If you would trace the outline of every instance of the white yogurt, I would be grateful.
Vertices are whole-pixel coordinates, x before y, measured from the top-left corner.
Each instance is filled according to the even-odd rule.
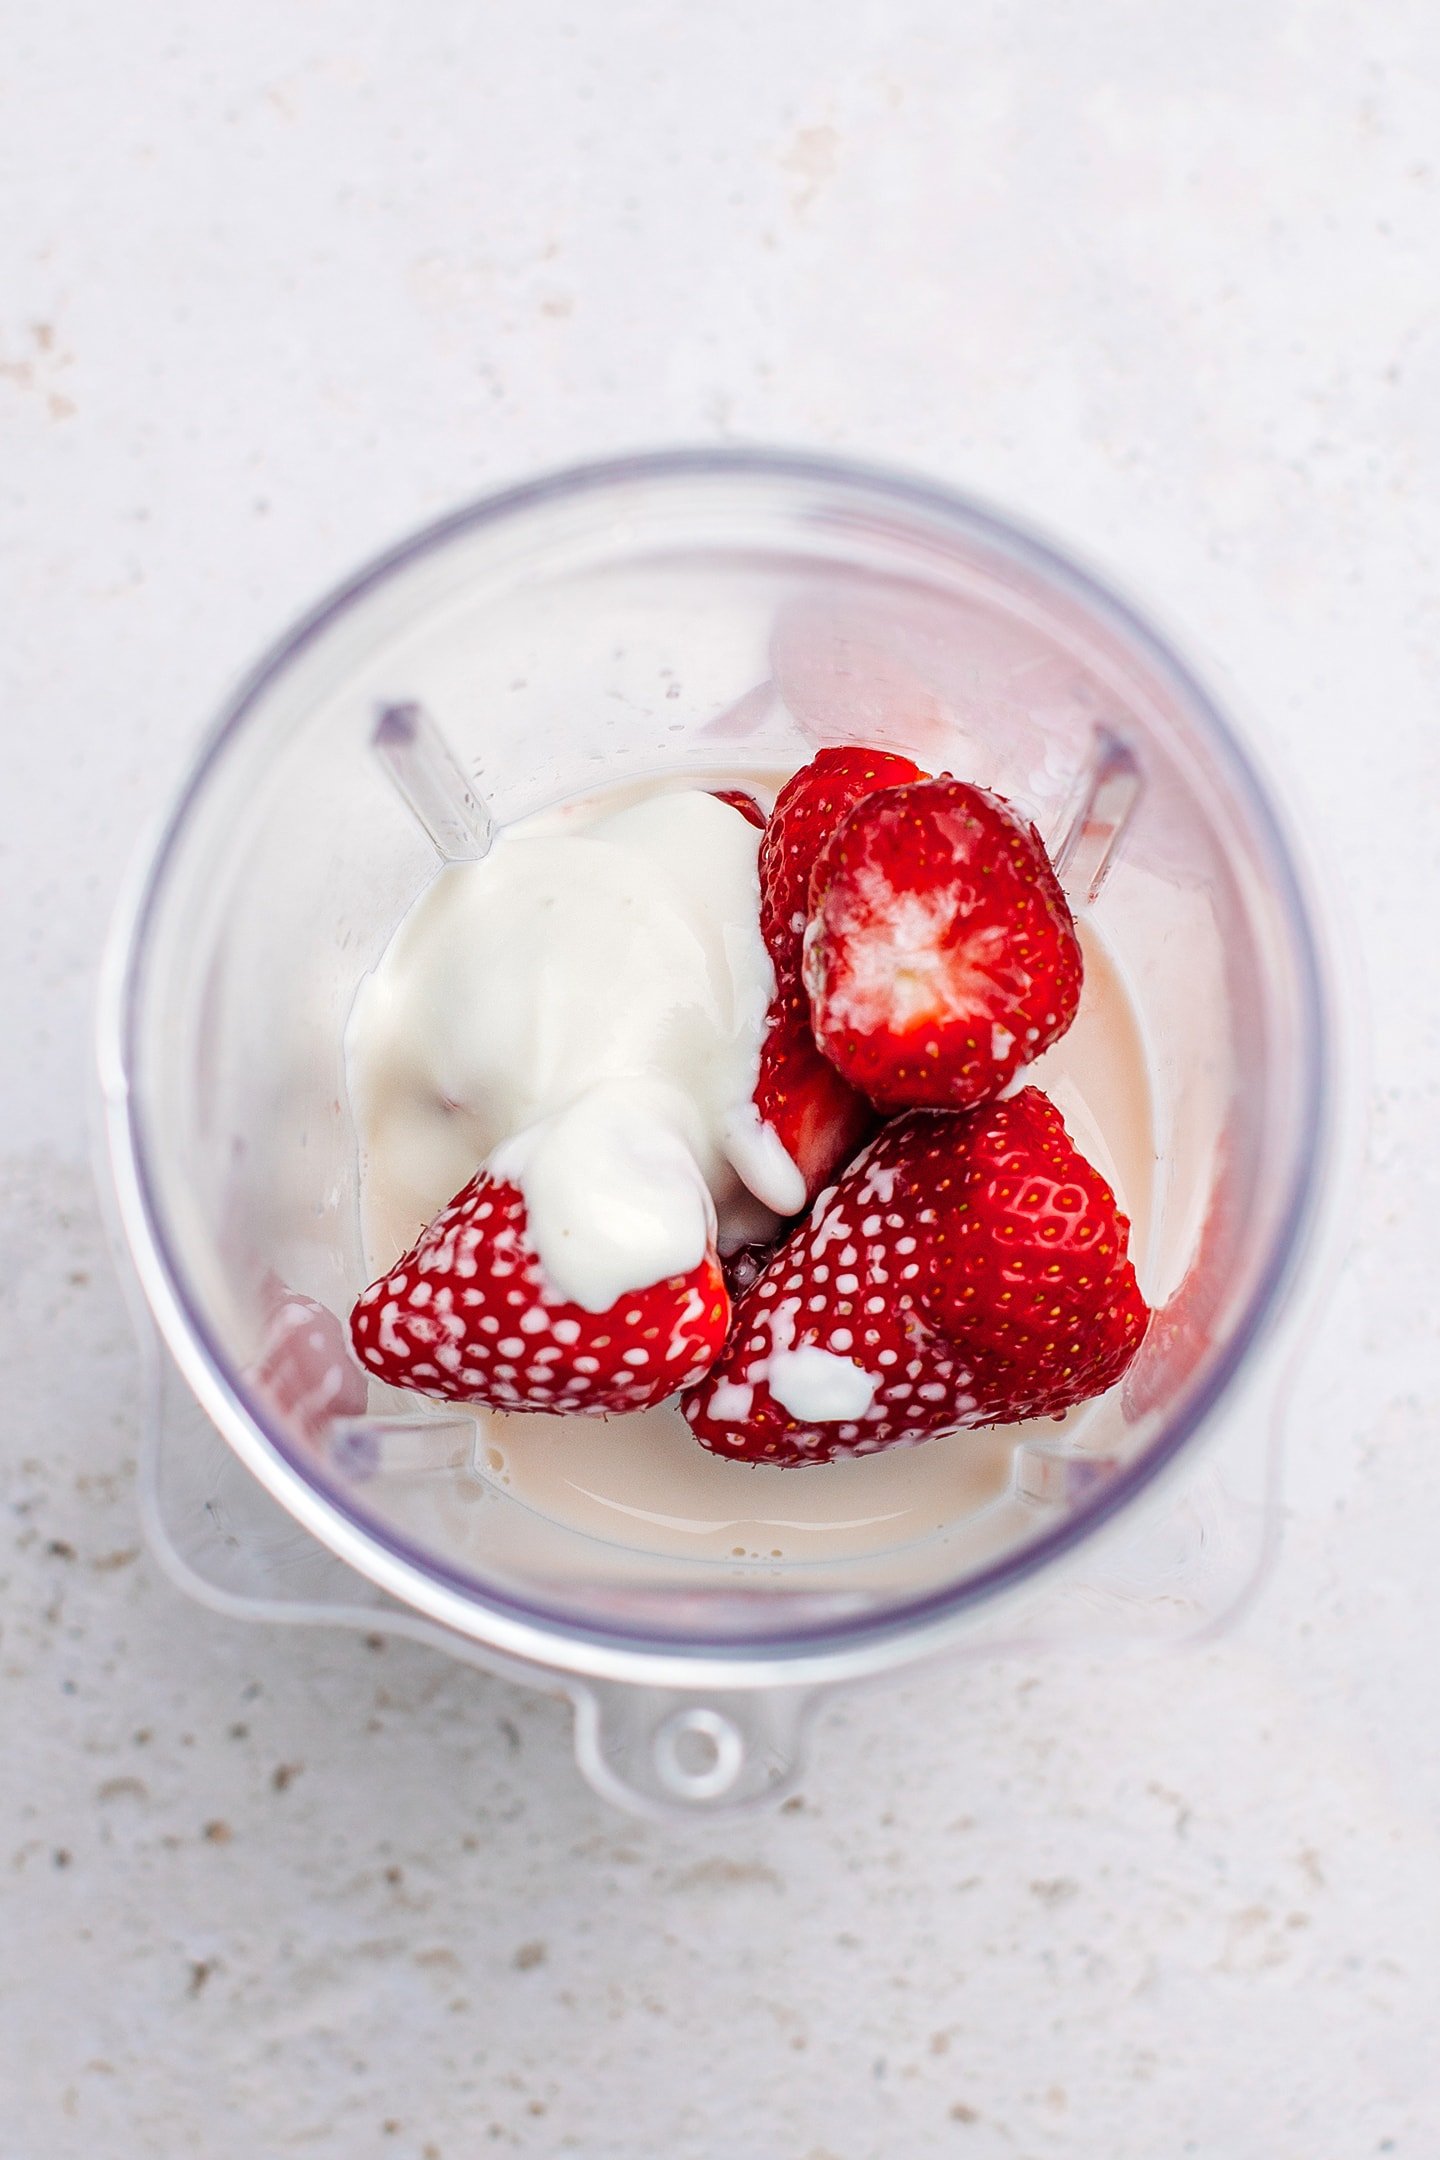
[[[570,1300],[593,1312],[606,1311],[622,1294],[696,1267],[716,1233],[716,1209],[684,1134],[690,1123],[691,1103],[673,1085],[641,1079],[619,1078],[596,1083],[564,1108],[500,1142],[489,1157],[493,1174],[518,1186],[526,1200],[528,1235],[553,1283]]]
[[[698,1263],[717,1224],[723,1246],[762,1236],[804,1200],[798,1171],[752,1107],[761,1038],[775,977],[759,931],[758,831],[735,809],[702,790],[668,790],[559,829],[550,815],[506,829],[483,861],[447,867],[410,911],[358,996],[346,1036],[347,1075],[364,1158],[368,1242],[384,1267],[487,1160],[525,1193],[531,1236],[545,1271],[562,1294],[591,1310]]]
[[[870,1408],[879,1384],[879,1376],[870,1374],[852,1360],[816,1346],[804,1345],[796,1349],[775,1350],[767,1361],[766,1370],[770,1391],[790,1415],[807,1423],[841,1422],[862,1418]]]

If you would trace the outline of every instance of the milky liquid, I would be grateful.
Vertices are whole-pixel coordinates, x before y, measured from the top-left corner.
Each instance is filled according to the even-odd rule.
[[[613,1544],[674,1557],[802,1562],[879,1552],[960,1530],[972,1551],[1009,1544],[1019,1529],[1013,1495],[1015,1450],[1035,1438],[1101,1449],[1120,1418],[1115,1392],[1062,1418],[934,1438],[922,1444],[856,1459],[786,1469],[724,1460],[700,1448],[674,1406],[608,1419],[493,1412],[477,1407],[476,1469],[489,1481],[554,1522]],[[1157,1166],[1154,1112],[1141,1030],[1131,997],[1097,927],[1088,918],[1079,924],[1086,965],[1079,1015],[1066,1035],[1022,1076],[1051,1096],[1077,1145],[1111,1183],[1131,1224],[1131,1249],[1143,1291]],[[396,1223],[414,1211],[393,1189],[384,1153],[366,1150],[361,1163],[368,1264],[377,1275],[398,1256]]]

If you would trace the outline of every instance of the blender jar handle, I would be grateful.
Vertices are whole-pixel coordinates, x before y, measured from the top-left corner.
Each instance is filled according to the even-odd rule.
[[[576,1761],[588,1782],[606,1801],[658,1821],[728,1816],[775,1804],[794,1788],[804,1767],[807,1726],[819,1698],[815,1690],[786,1688],[690,1693],[608,1681],[573,1683]]]

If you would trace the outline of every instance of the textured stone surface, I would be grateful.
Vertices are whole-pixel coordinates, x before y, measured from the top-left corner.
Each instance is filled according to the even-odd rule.
[[[1440,154],[1440,23],[1431,0],[1216,0],[1209,6],[666,4],[372,7],[321,0],[201,12],[169,0],[63,0],[14,22],[0,69],[0,501],[5,557],[0,1253],[5,1254],[0,1806],[0,2151],[16,2160],[466,2160],[482,2152],[807,2160],[1157,2160],[1430,2160],[1440,2132],[1433,2024],[1440,1983],[1439,1330],[1435,1292],[1440,996],[1431,930],[1440,898],[1440,351],[1434,305]],[[680,1836],[610,1816],[575,1777],[563,1710],[394,1641],[248,1630],[191,1610],[137,1549],[135,1371],[84,1168],[85,1039],[97,943],[138,824],[158,808],[204,716],[261,643],[359,556],[464,495],[563,459],[655,440],[740,437],[830,445],[927,468],[1035,515],[1133,581],[1261,714],[1343,866],[1370,1004],[1375,1112],[1354,1257],[1301,1384],[1284,1555],[1266,1597],[1227,1641],[1180,1662],[956,1667],[840,1703],[823,1720],[802,1803],[756,1825]]]

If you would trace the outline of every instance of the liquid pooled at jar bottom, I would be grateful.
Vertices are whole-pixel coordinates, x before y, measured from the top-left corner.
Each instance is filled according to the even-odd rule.
[[[1012,1495],[1014,1451],[1026,1438],[1065,1433],[1099,1449],[1120,1415],[1113,1395],[1075,1409],[1065,1419],[955,1434],[870,1456],[788,1470],[728,1461],[702,1450],[672,1404],[635,1416],[598,1419],[494,1412],[477,1406],[477,1468],[509,1496],[566,1528],[627,1548],[678,1557],[805,1562],[885,1551],[949,1531],[963,1538],[971,1564],[1008,1547],[1032,1522],[1017,1513]],[[1098,930],[1088,918],[1078,925],[1086,963],[1080,1012],[1068,1033],[1023,1075],[1051,1096],[1078,1147],[1109,1181],[1131,1223],[1131,1249],[1143,1287],[1156,1168],[1154,1112],[1142,1036],[1132,1000]],[[397,1226],[413,1217],[412,1165],[397,1162],[367,1134],[352,1038],[349,1048],[352,1092],[361,1108],[362,1201],[368,1266],[378,1276],[407,1241]]]

